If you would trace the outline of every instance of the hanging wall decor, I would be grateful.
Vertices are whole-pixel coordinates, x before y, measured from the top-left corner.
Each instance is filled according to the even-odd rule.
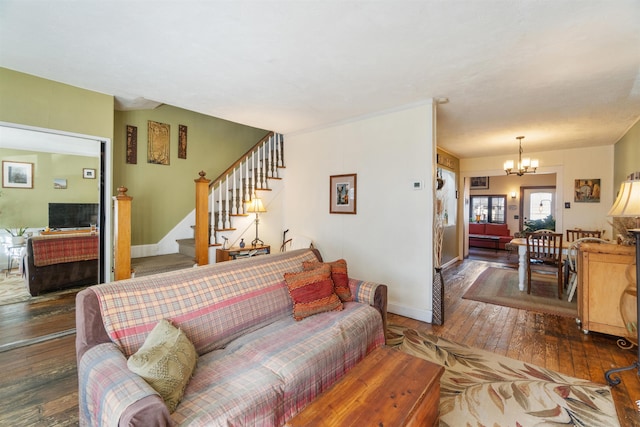
[[[576,179],[574,187],[574,202],[600,203],[600,179]]]
[[[164,165],[169,165],[170,155],[170,125],[156,122],[154,121],[148,121],[148,163]]]
[[[2,161],[3,175],[2,186],[6,188],[25,188],[29,189],[33,188],[33,170],[34,164],[32,163],[7,161]]]
[[[127,125],[126,128],[126,164],[137,164],[137,126]]]
[[[183,159],[187,159],[187,126],[183,125],[179,125],[178,140],[178,158]]]
[[[330,176],[330,213],[341,214],[356,214],[356,206],[357,196],[356,192],[357,182],[357,174],[345,174],[343,175],[336,175]]]

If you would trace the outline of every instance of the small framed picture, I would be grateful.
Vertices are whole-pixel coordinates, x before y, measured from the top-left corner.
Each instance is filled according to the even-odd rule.
[[[482,176],[480,177],[471,177],[470,180],[470,188],[471,190],[478,189],[489,189],[489,177],[487,176]]]
[[[20,162],[6,161],[2,161],[2,167],[3,173],[2,186],[6,188],[22,188],[33,189],[33,163]]]
[[[342,175],[336,175],[330,176],[330,213],[341,214],[356,214],[357,190],[357,174],[346,174]]]
[[[67,179],[61,178],[54,178],[54,189],[67,189]]]
[[[95,179],[96,177],[96,169],[87,168],[83,168],[83,178],[86,179]]]

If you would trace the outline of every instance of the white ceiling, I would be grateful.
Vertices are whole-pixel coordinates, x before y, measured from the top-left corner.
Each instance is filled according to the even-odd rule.
[[[0,0],[0,66],[138,102],[151,100],[285,134],[314,128],[440,97],[451,99],[438,108],[438,144],[462,158],[518,152],[516,136],[525,134],[524,152],[613,144],[640,118],[640,0],[545,0],[301,1],[214,1]]]

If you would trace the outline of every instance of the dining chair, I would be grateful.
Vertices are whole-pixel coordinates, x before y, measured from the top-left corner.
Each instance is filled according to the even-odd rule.
[[[552,273],[557,277],[558,293],[558,298],[561,299],[563,291],[562,256],[562,247],[563,233],[548,232],[540,233],[535,232],[527,234],[527,293],[531,294],[531,279],[532,271],[541,272]]]
[[[568,285],[568,296],[567,301],[571,302],[575,293],[578,278],[577,261],[580,243],[592,242],[611,244],[611,242],[597,237],[584,237],[571,242],[568,248],[567,254],[568,280],[565,281]]]
[[[578,228],[576,229],[566,229],[566,242],[573,242],[579,239],[590,237],[597,238],[602,238],[602,231],[598,230],[591,231],[589,230],[583,230]]]

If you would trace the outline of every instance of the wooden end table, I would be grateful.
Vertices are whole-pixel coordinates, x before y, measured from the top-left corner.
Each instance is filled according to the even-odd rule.
[[[444,367],[387,347],[381,347],[371,353],[340,380],[306,407],[285,425],[292,427],[313,426],[340,427],[349,426],[381,426],[388,427],[411,426],[438,426],[439,420],[440,378],[444,371]]]

